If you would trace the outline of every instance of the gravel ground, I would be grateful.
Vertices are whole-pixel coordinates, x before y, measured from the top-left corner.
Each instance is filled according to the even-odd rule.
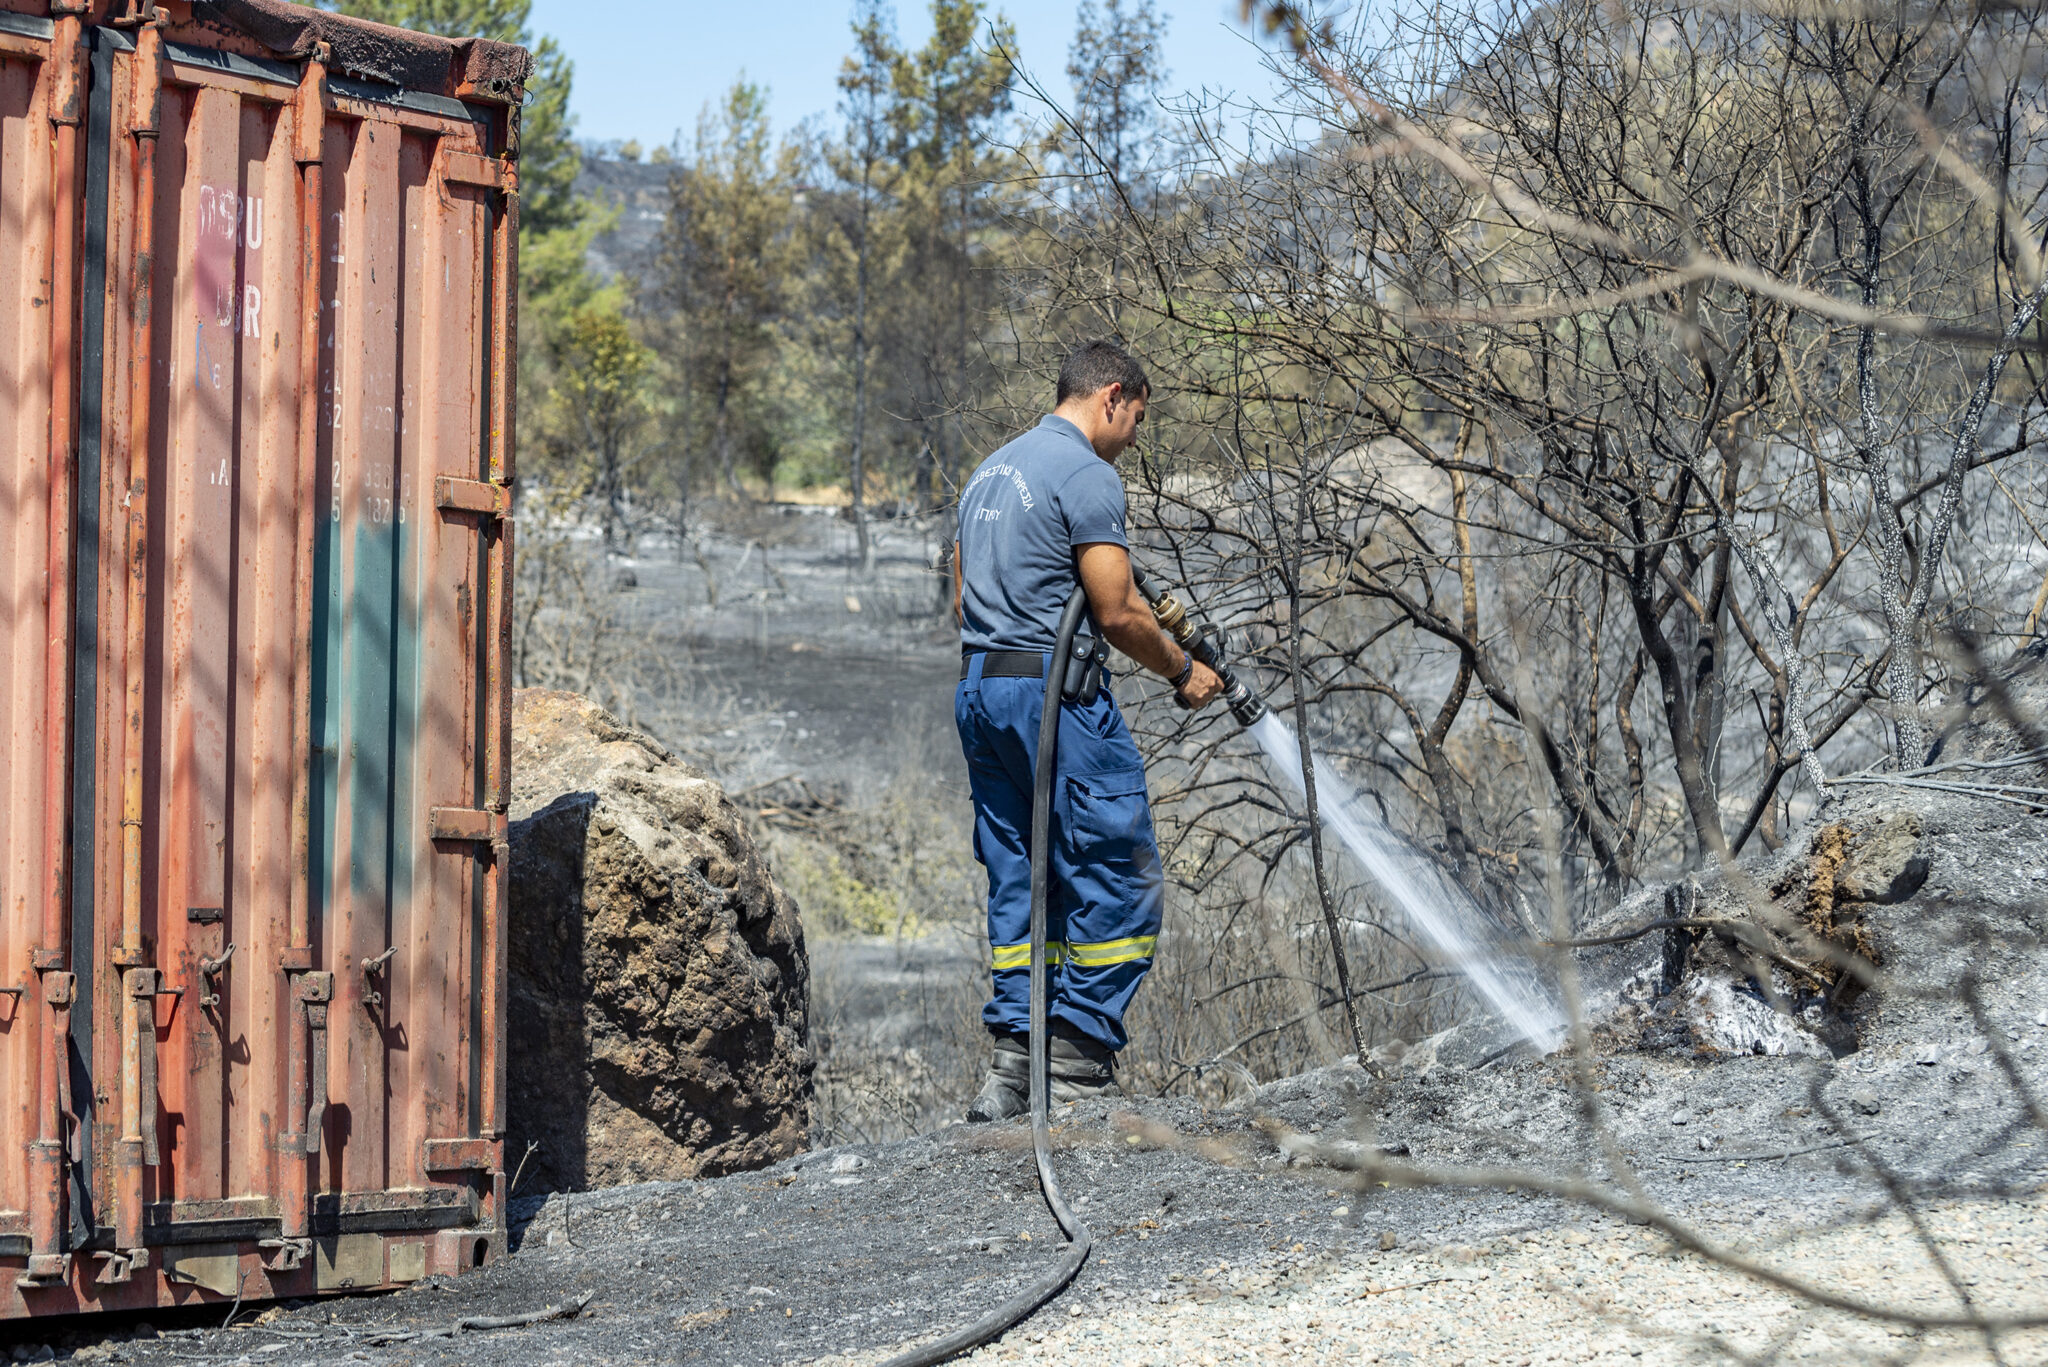
[[[1857,1363],[1958,1363],[1995,1361],[1976,1333],[1880,1324],[1840,1312],[1820,1312],[1674,1245],[1647,1230],[1600,1220],[1585,1226],[1533,1231],[1434,1250],[1373,1252],[1350,1264],[1297,1246],[1243,1265],[1218,1264],[1169,1276],[1162,1304],[1072,1300],[963,1362],[1048,1362],[1074,1365],[1219,1364],[1231,1362],[1541,1364],[1680,1364],[1728,1359]],[[1773,1240],[1748,1222],[1702,1228],[1724,1246],[1853,1296],[1930,1313],[1955,1313],[1959,1303],[1904,1219],[1894,1216],[1866,1224]],[[2040,1312],[2042,1279],[2048,1272],[2048,1202],[2037,1196],[2019,1203],[1954,1203],[1924,1215],[1979,1309],[1989,1314]],[[2048,1330],[2001,1335],[1997,1344],[2009,1363],[2048,1361]],[[825,1359],[833,1367],[867,1367],[883,1353]]]
[[[1318,1161],[1366,1142],[1419,1163],[1511,1162],[1561,1173],[1585,1170],[1559,1064],[1508,1060],[1475,1074],[1372,1077],[1343,1066],[1264,1088],[1253,1105],[1205,1111],[1191,1102],[1080,1105],[1060,1114],[1057,1165],[1097,1239],[1096,1253],[1065,1297],[975,1359],[1071,1363],[1362,1362],[1704,1361],[1787,1338],[1776,1361],[1979,1361],[1984,1349],[1952,1334],[1902,1338],[1839,1313],[1806,1317],[1790,1300],[1687,1255],[1672,1257],[1662,1236],[1548,1197],[1449,1188],[1383,1189]],[[905,1343],[960,1323],[1032,1279],[1056,1257],[1058,1234],[1037,1194],[1022,1126],[953,1128],[918,1140],[817,1151],[761,1172],[696,1183],[655,1183],[525,1202],[517,1254],[477,1274],[389,1295],[272,1308],[255,1324],[221,1332],[219,1308],[155,1320],[161,1339],[81,1326],[57,1345],[77,1359],[149,1364],[514,1364],[813,1363],[868,1367]],[[1859,1056],[1837,1065],[1770,1057],[1701,1064],[1621,1058],[1600,1065],[1616,1141],[1658,1202],[1719,1239],[1843,1291],[1895,1304],[1951,1305],[1896,1217],[1872,1222],[1883,1188],[1801,1101],[1859,1088],[1888,1062]],[[2016,1116],[1982,1072],[1904,1065],[1876,1116],[1856,1112],[1895,1170],[1926,1192],[1933,1225],[1980,1305],[2040,1309],[2048,1249],[2048,1162],[2027,1140],[1990,1144]],[[385,1339],[449,1328],[461,1317],[527,1313],[589,1292],[592,1303],[579,1319],[452,1338]],[[2007,1363],[2048,1361],[2048,1341],[2038,1334],[2006,1343]]]

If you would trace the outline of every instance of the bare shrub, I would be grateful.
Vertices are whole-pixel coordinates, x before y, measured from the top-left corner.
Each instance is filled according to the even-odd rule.
[[[1289,6],[1251,7],[1293,40],[1291,97],[1269,110],[1184,110],[1166,182],[1137,195],[1101,157],[1048,192],[1009,330],[1019,339],[1115,329],[1145,355],[1161,385],[1133,499],[1133,530],[1158,572],[1189,587],[1287,716],[1304,703],[1311,740],[1386,822],[1435,854],[1506,929],[1542,926],[1551,876],[1566,889],[1568,930],[1638,887],[1782,838],[1829,793],[1829,775],[1926,759],[1924,711],[1957,686],[1952,662],[1927,642],[1956,627],[2010,650],[2036,629],[2040,419],[2043,167],[2032,12],[1697,7],[1631,3],[1432,7],[1331,29]],[[1153,765],[1171,868],[1206,916],[1249,916],[1284,866],[1314,907],[1305,816],[1252,767],[1222,716],[1181,717],[1150,691],[1137,719]],[[1369,909],[1360,977],[1393,977],[1420,964]],[[1554,802],[1561,823],[1554,853],[1535,841],[1527,813]],[[1231,941],[1240,968],[1283,975],[1285,964]],[[1272,150],[1250,159],[1233,130],[1248,123]]]

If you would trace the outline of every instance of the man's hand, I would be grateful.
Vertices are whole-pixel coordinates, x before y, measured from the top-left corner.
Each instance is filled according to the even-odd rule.
[[[1221,694],[1223,685],[1219,676],[1207,666],[1197,660],[1188,679],[1175,695],[1180,702],[1191,710],[1198,710]]]

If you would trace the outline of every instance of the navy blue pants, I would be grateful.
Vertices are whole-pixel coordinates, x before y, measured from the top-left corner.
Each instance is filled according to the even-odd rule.
[[[1049,1018],[1117,1050],[1127,1042],[1123,1016],[1152,962],[1162,921],[1163,881],[1140,756],[1114,700],[1105,687],[1091,705],[1061,705],[1052,823],[1048,909]],[[983,656],[976,654],[956,692],[956,722],[967,762],[975,814],[974,851],[989,877],[988,920],[994,990],[982,1018],[993,1029],[1023,1033],[1029,1025],[1030,843],[1034,776],[1045,684],[1041,678],[982,678]]]

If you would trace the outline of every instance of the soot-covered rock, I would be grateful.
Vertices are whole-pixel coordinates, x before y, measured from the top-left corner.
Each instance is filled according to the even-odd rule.
[[[1927,769],[1889,784],[1880,773],[1838,783],[1816,818],[1775,853],[1751,853],[1732,869],[1712,869],[1630,899],[1587,924],[1579,964],[1597,1034],[1616,1051],[1676,1052],[1704,1059],[1741,1055],[1861,1056],[1873,1068],[1906,1057],[1936,1065],[1988,1050],[1987,1029],[2013,1039],[2033,1024],[2048,983],[2048,823],[2032,800],[2048,783],[2048,739],[2037,719],[2048,716],[2048,662],[2032,650],[1978,684],[1950,716]]]
[[[511,855],[508,1156],[515,1164],[536,1139],[523,1189],[570,1189],[710,1175],[763,1166],[798,1152],[807,1134],[813,1063],[808,1038],[808,967],[797,907],[772,876],[719,786],[586,699],[564,692],[524,690],[515,695]]]

